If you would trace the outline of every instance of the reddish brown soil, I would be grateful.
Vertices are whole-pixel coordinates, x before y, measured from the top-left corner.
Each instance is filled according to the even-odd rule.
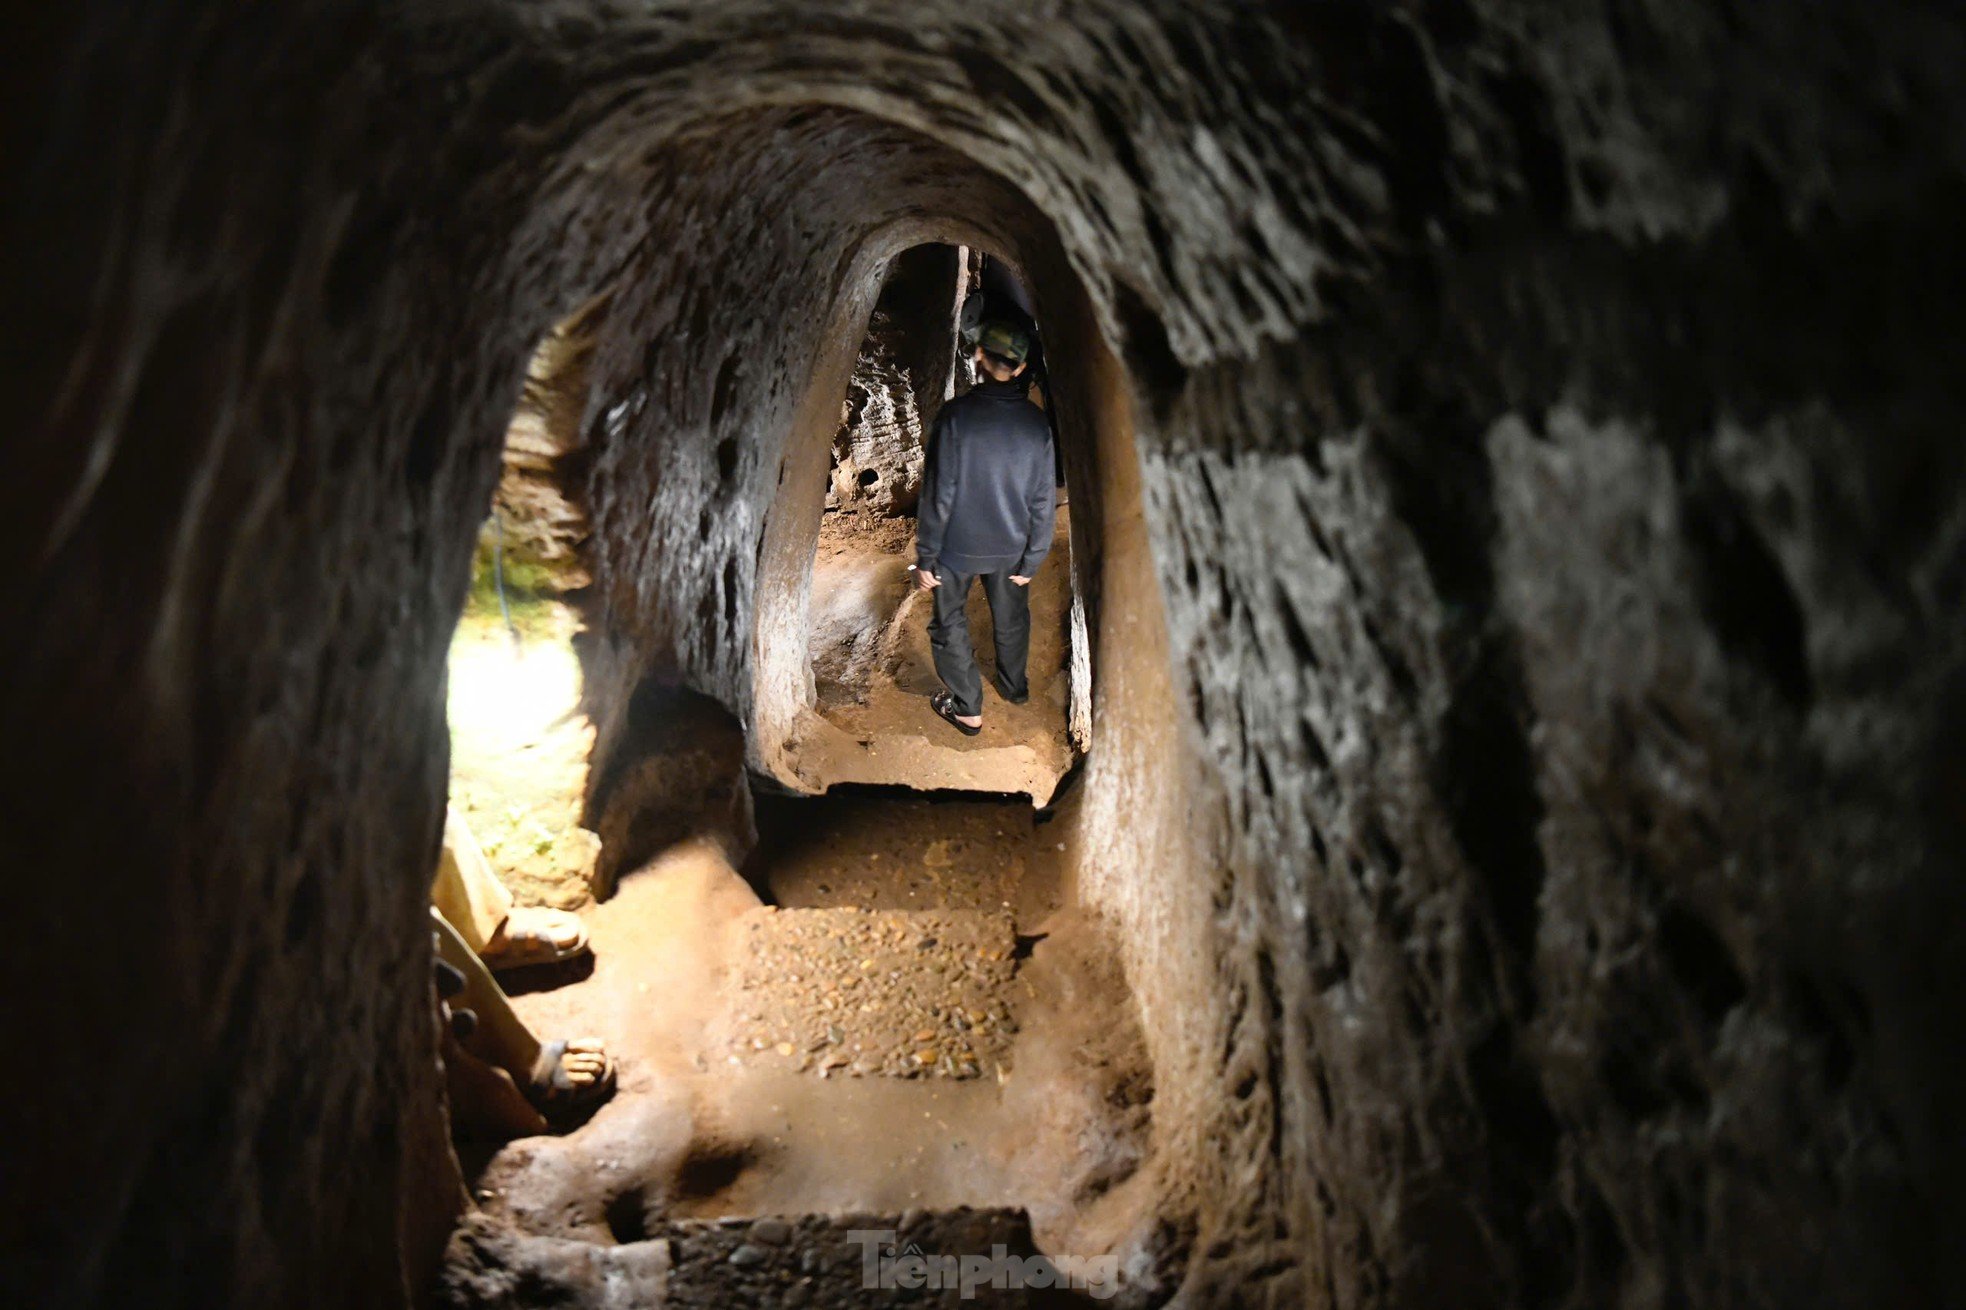
[[[1137,1171],[1146,1149],[1148,1079],[1126,989],[1093,925],[1051,906],[1050,850],[1028,807],[1015,803],[814,799],[764,803],[766,841],[747,871],[787,903],[770,911],[712,841],[685,843],[623,879],[617,896],[587,911],[597,958],[582,981],[514,1000],[523,1018],[544,1036],[590,1032],[605,1039],[621,1063],[620,1091],[589,1123],[564,1137],[524,1139],[495,1151],[476,1181],[485,1208],[531,1232],[611,1242],[628,1214],[635,1232],[674,1218],[1023,1206],[1047,1247],[1098,1240],[1097,1214]],[[735,982],[794,978],[763,1009],[793,1025],[808,1045],[836,1024],[844,1034],[901,1036],[908,1060],[868,1060],[858,1074],[769,1045],[731,1054],[730,1016],[759,1012]],[[818,1008],[838,965],[882,976],[874,992],[939,1009],[934,1077],[912,1060],[917,1020],[889,1026],[886,1013],[855,1014],[856,1028]],[[874,970],[815,951],[801,937],[851,919],[911,928]],[[944,922],[993,925],[988,943],[965,931],[912,929]],[[970,1010],[988,1021],[991,1057],[985,1069]],[[941,1067],[957,1036],[978,1067],[966,1078],[961,1058]],[[969,971],[963,954],[1003,955]],[[880,901],[879,911],[847,907],[853,900]],[[763,918],[774,930],[750,936]]]
[[[810,592],[811,650],[817,696],[817,716],[798,734],[796,772],[816,788],[846,781],[1029,793],[1046,800],[1076,757],[1068,730],[1070,577],[1069,510],[1059,508],[1054,547],[1031,585],[1030,700],[1019,706],[1004,701],[990,684],[995,657],[991,618],[982,586],[973,586],[966,611],[984,682],[983,733],[973,738],[959,733],[930,710],[927,698],[943,686],[935,672],[927,627],[933,609],[928,596],[913,585],[907,567],[913,557],[912,520],[833,515],[822,525]]]

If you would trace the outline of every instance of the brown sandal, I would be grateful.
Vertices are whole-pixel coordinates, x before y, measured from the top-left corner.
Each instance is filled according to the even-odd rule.
[[[591,947],[586,926],[571,912],[535,907],[514,908],[480,956],[493,969],[514,969],[532,965],[558,963],[586,953]],[[567,946],[559,944],[569,924],[574,930],[573,940]]]

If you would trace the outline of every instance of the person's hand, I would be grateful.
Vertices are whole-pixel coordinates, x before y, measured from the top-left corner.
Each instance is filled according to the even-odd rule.
[[[931,591],[940,585],[939,579],[935,575],[933,571],[917,568],[915,572],[916,581],[921,590]]]
[[[1031,583],[1031,578],[1017,575],[1012,575],[1010,581],[1015,585],[1022,587],[1027,586]]]

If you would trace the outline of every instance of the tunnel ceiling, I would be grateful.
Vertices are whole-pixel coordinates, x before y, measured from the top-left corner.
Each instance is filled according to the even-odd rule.
[[[1110,532],[1140,535],[1100,649],[1154,655],[1108,679],[1074,847],[1088,901],[1120,931],[1155,1061],[1157,1211],[1124,1239],[1141,1285],[1207,1303],[1396,1307],[1943,1303],[1960,1281],[1959,1015],[1962,521],[1960,225],[1966,218],[1966,45],[1958,15],[1917,3],[1556,10],[1514,0],[1264,6],[923,4],[886,19],[860,5],[447,3],[393,7],[72,4],[34,19],[6,127],[4,345],[19,410],[7,521],[22,542],[6,591],[32,630],[8,658],[0,728],[34,758],[7,798],[20,879],[8,995],[63,994],[16,1032],[38,1066],[87,1076],[19,1082],[3,1231],[28,1235],[0,1283],[20,1303],[382,1305],[421,1287],[456,1202],[431,1063],[423,905],[444,796],[443,654],[528,353],[552,322],[604,291],[585,426],[596,561],[590,686],[604,734],[651,679],[745,713],[753,688],[766,517],[805,404],[836,405],[887,255],[921,240],[985,244],[1017,259],[1092,361],[1074,404],[1102,416]],[[1144,714],[1167,733],[1106,732]]]

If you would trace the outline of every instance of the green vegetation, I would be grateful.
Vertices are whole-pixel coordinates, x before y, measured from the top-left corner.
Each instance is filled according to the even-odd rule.
[[[514,550],[512,538],[508,533],[503,562],[504,593],[512,624],[523,640],[545,639],[556,632],[561,610],[559,585],[553,565]],[[471,581],[461,621],[464,625],[503,626],[499,595],[495,534],[488,521],[480,535],[473,561]]]

